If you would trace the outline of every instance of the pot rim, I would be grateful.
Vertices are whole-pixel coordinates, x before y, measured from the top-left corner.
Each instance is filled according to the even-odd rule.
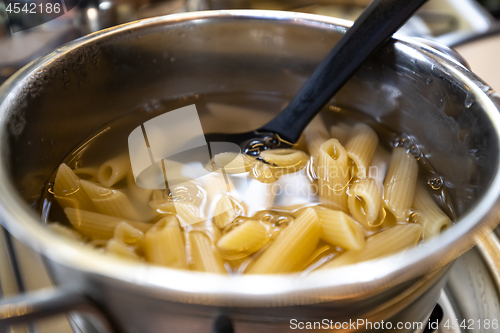
[[[404,253],[345,267],[317,272],[305,276],[295,275],[254,275],[226,276],[173,269],[132,262],[104,255],[54,235],[41,225],[39,216],[23,200],[9,181],[7,162],[7,149],[2,147],[0,153],[0,221],[14,236],[50,260],[96,279],[112,280],[113,285],[148,293],[155,297],[174,301],[214,305],[251,307],[256,306],[280,306],[323,302],[356,297],[362,294],[379,292],[397,284],[419,277],[448,263],[472,247],[497,224],[497,208],[500,195],[500,172],[496,173],[485,193],[471,209],[458,220],[456,225],[437,239],[432,240],[417,249],[413,249]],[[0,87],[0,128],[6,128],[9,106],[21,90],[25,80],[49,63],[82,46],[123,34],[130,30],[172,25],[203,19],[271,20],[344,31],[351,25],[349,21],[317,15],[267,10],[223,10],[219,11],[191,12],[146,19],[122,25],[94,33],[71,42],[32,62],[16,73]],[[494,100],[498,95],[488,95],[480,88],[487,85],[471,72],[438,51],[411,39],[398,36],[395,41],[417,51],[439,64],[455,79],[465,84],[476,97],[477,102],[482,104],[495,132],[500,148],[500,114]],[[5,131],[0,136],[0,140],[8,140]],[[495,161],[500,166],[500,159]]]

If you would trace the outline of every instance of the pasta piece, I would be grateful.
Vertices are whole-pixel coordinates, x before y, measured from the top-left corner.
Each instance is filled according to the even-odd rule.
[[[138,229],[125,222],[121,222],[115,227],[113,239],[120,243],[125,245],[134,250],[138,254],[142,254],[144,245],[144,233]]]
[[[257,251],[269,241],[270,237],[268,229],[266,226],[258,221],[253,220],[249,220],[235,227],[219,239],[217,243],[217,247],[222,256],[226,259],[231,260],[240,259],[248,255]]]
[[[193,205],[188,203],[179,202],[175,202],[176,213],[182,227],[185,227],[205,220],[205,218],[200,211],[199,207]]]
[[[303,212],[293,223],[284,230],[281,234],[257,260],[250,268],[248,273],[253,274],[289,273],[300,269],[315,250],[321,234],[321,229],[318,216],[315,210],[311,208],[307,208]]]
[[[149,262],[168,267],[172,267],[182,269],[187,269],[188,267],[186,257],[185,246],[181,230],[178,219],[174,216],[166,216],[154,225],[145,235],[145,252],[146,260]]]
[[[145,189],[140,187],[136,184],[132,170],[130,170],[127,174],[127,185],[128,193],[133,201],[142,204],[149,204],[151,198],[154,190],[150,189]]]
[[[83,168],[78,168],[73,170],[73,171],[77,177],[83,180],[92,181],[97,181],[97,168],[90,167],[87,167]]]
[[[240,154],[229,152],[223,152],[225,153],[220,153],[214,156],[212,161],[213,165],[210,165],[208,169],[213,171],[213,166],[217,169],[224,168],[224,171],[229,174],[235,174],[242,173],[250,171],[254,162],[252,158],[245,154]]]
[[[269,166],[261,162],[256,162],[258,163],[255,163],[250,173],[250,177],[251,177],[257,180],[262,183],[273,183],[277,180],[276,179],[272,170]]]
[[[131,168],[129,155],[121,155],[121,156],[111,159],[102,164],[98,169],[96,177],[99,183],[107,187],[111,187],[117,183],[121,180],[124,179]]]
[[[382,199],[382,189],[374,178],[366,178],[365,179],[359,180],[350,186],[348,198],[348,204],[349,210],[354,219],[360,223],[366,228],[375,227],[379,216]]]
[[[317,171],[320,201],[329,208],[341,210],[347,213],[348,209],[347,194],[346,192],[349,181],[348,156],[344,148],[337,139],[330,139],[320,146]]]
[[[372,178],[376,180],[380,187],[383,187],[384,180],[391,160],[391,154],[385,149],[380,146],[378,146],[373,156],[371,164],[368,169],[368,173],[367,178]]]
[[[82,190],[80,180],[71,169],[70,167],[63,163],[59,167],[55,178],[55,182],[53,188],[55,198],[63,208],[70,207],[79,209],[92,210],[95,208],[92,202],[85,192]]]
[[[357,123],[354,127],[345,148],[348,156],[353,163],[353,167],[352,173],[355,178],[363,179],[367,177],[368,168],[371,162],[376,149],[378,145],[378,137],[374,130],[369,126],[362,123]]]
[[[424,240],[428,240],[437,236],[445,229],[452,225],[451,219],[441,210],[423,185],[417,185],[413,203],[413,207],[417,210],[418,216],[416,220],[424,229],[423,234]]]
[[[174,214],[174,216],[177,212],[175,206],[174,201],[170,200],[154,200],[149,202],[150,207],[154,210],[160,214]]]
[[[340,247],[347,250],[361,251],[365,246],[365,235],[362,227],[356,223],[353,219],[343,212],[341,211],[327,209],[317,208],[316,211],[322,227],[322,231],[321,238],[332,245]]]
[[[213,216],[213,222],[218,228],[222,229],[231,223],[236,217],[245,213],[243,208],[241,204],[237,203],[232,197],[224,193],[217,203],[215,209]]]
[[[152,224],[145,223],[109,216],[93,212],[71,208],[65,208],[64,212],[73,227],[83,235],[92,239],[109,239],[113,237],[115,228],[120,222],[125,222],[138,229],[143,232],[147,231],[148,229],[152,227]]]
[[[105,249],[106,253],[111,253],[123,258],[131,259],[139,261],[141,259],[140,258],[131,247],[121,243],[114,239],[112,239],[107,242]]]
[[[384,205],[395,217],[398,222],[405,221],[406,217],[405,214],[412,206],[418,174],[418,167],[416,159],[412,155],[408,154],[406,148],[398,147],[393,150],[391,162],[389,168],[384,184]]]
[[[267,163],[271,165],[271,169],[273,169],[275,177],[278,178],[284,174],[293,173],[302,170],[306,165],[309,160],[309,156],[302,151],[297,150],[293,149],[286,148],[284,149],[274,149],[266,150],[260,153],[260,158]]]
[[[75,240],[80,242],[83,241],[83,237],[77,232],[76,231],[56,222],[47,225],[48,228],[58,234],[69,239]]]
[[[119,190],[110,189],[91,182],[81,180],[81,185],[83,190],[91,200],[99,213],[116,217],[141,221],[143,218],[134,207],[127,196]]]
[[[212,247],[212,241],[204,232],[193,231],[188,233],[190,255],[191,259],[191,268],[197,271],[221,274],[227,274],[223,261],[219,254],[214,251]]]
[[[326,141],[330,139],[330,136],[324,123],[320,115],[318,115],[314,118],[313,118],[306,128],[305,128],[303,133],[307,146],[310,156],[317,160],[321,145]]]
[[[357,263],[370,260],[377,258],[387,256],[414,247],[417,243],[422,233],[422,227],[418,224],[407,224],[403,225],[397,225],[380,232],[368,238],[364,250],[360,251],[349,251],[336,257],[331,261],[319,268],[321,269],[334,268],[340,266]]]
[[[344,123],[340,123],[337,125],[331,126],[330,131],[330,136],[333,138],[337,139],[342,145],[346,144],[349,138],[349,136],[351,132],[351,127],[348,125]]]

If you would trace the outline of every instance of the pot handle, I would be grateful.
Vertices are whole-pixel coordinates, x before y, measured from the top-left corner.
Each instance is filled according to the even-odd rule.
[[[79,312],[92,316],[92,322],[100,332],[107,332],[111,333],[116,331],[101,310],[86,296],[72,288],[60,288],[56,289],[45,289],[40,291],[32,292],[9,298],[0,300],[0,328],[16,324],[30,322],[39,319],[59,314],[70,312]]]

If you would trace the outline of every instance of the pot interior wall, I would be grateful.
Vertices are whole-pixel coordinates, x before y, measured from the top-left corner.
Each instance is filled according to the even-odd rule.
[[[152,28],[123,29],[108,36],[103,36],[67,52],[64,46],[57,59],[24,78],[14,81],[21,84],[16,101],[7,106],[8,120],[1,143],[2,153],[11,155],[8,163],[14,185],[25,200],[34,207],[38,206],[44,184],[66,155],[86,138],[108,122],[155,99],[187,95],[224,92],[277,92],[292,96],[340,37],[345,29],[331,25],[311,22],[276,21],[227,17],[215,20],[203,19],[190,22],[181,21],[163,27],[160,23]],[[450,184],[455,206],[459,212],[465,211],[487,186],[497,169],[498,149],[491,125],[481,105],[467,86],[463,85],[428,54],[402,42],[391,42],[374,56],[337,95],[333,102],[337,106],[369,115],[391,129],[414,136],[435,167]],[[224,124],[219,130],[223,131],[229,124]]]

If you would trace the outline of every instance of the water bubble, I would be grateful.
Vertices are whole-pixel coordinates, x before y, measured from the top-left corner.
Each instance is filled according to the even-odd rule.
[[[431,78],[427,78],[426,83],[428,85],[429,85],[433,82],[434,78],[430,77]]]
[[[419,157],[421,154],[420,148],[416,145],[412,145],[409,149],[409,153],[415,157]]]
[[[407,146],[410,139],[407,135],[401,134],[396,136],[395,136],[392,141],[393,146],[394,148],[399,147],[405,147]]]
[[[443,176],[439,175],[437,176],[436,176],[429,178],[427,182],[431,187],[433,190],[437,190],[441,189],[444,185],[444,180]]]

